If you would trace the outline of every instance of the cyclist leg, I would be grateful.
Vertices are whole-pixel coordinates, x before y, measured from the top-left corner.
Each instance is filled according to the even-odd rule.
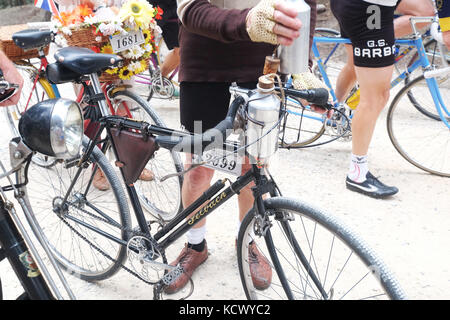
[[[178,36],[179,28],[177,22],[168,22],[161,27],[163,31],[162,35],[168,49],[171,50],[165,58],[163,63],[160,67],[161,72],[162,76],[166,77],[169,76],[172,71],[178,66],[180,62],[179,49]]]
[[[394,15],[395,6],[379,5],[353,0],[332,0],[330,7],[338,20],[343,33],[351,39],[353,49],[351,53],[354,59],[349,59],[355,66],[355,74],[361,90],[361,100],[355,115],[352,120],[352,152],[348,174],[346,180],[346,185],[348,189],[376,198],[385,198],[398,192],[398,188],[386,186],[382,183],[369,172],[368,159],[367,154],[378,117],[387,102],[389,95],[389,86],[395,60]],[[371,11],[375,8],[375,14]],[[375,17],[375,23],[371,19]]]
[[[435,10],[431,1],[429,0],[402,0],[398,6],[397,11],[403,15],[394,20],[395,35],[397,38],[405,36],[413,32],[411,28],[410,22],[410,18],[414,16],[425,17],[435,16]],[[415,25],[420,28],[427,26],[430,23],[419,23]]]
[[[353,47],[350,45],[345,45],[346,50],[347,54],[347,59],[346,63],[340,72],[337,79],[335,92],[338,102],[343,102],[349,94],[351,90],[355,85],[356,81],[356,75],[355,68],[353,60]]]

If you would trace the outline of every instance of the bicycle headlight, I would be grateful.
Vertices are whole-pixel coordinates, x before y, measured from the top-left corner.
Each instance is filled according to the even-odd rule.
[[[64,159],[75,157],[79,152],[83,135],[83,118],[81,110],[78,104],[71,100],[59,98],[42,101],[38,103],[27,110],[21,117],[19,123],[19,132],[25,144],[33,150],[53,157]]]

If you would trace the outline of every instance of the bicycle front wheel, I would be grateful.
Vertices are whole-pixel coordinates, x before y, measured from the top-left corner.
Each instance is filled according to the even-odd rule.
[[[136,180],[135,186],[143,206],[149,213],[166,221],[172,220],[182,208],[181,197],[182,175],[177,175],[162,181],[160,180],[168,175],[183,172],[183,166],[179,154],[160,148],[144,167],[154,175],[151,181]],[[117,90],[111,94],[110,98],[117,114],[123,115],[124,111],[130,112],[133,119],[146,122],[150,124],[166,127],[164,123],[154,110],[139,96],[127,90]]]
[[[39,225],[56,259],[64,269],[84,280],[91,281],[97,281],[106,279],[114,275],[120,268],[126,257],[126,246],[131,226],[131,221],[126,197],[119,180],[105,155],[96,146],[88,162],[83,163],[80,168],[75,165],[79,159],[68,161],[58,160],[51,168],[44,168],[31,162],[27,173],[28,181],[26,192],[28,202]],[[100,191],[92,185],[96,167],[106,179],[110,187],[105,191]],[[89,141],[85,136],[82,147],[87,148]],[[67,195],[67,202],[63,201]]]
[[[446,177],[450,177],[450,130],[439,116],[434,100],[424,76],[420,76],[409,83],[394,97],[387,114],[387,128],[390,139],[394,146],[401,156],[416,167],[433,174]],[[449,102],[450,94],[450,87],[441,83],[439,79],[436,79],[439,84],[439,90],[443,103]],[[449,109],[445,110],[439,106],[439,107],[444,118],[449,124],[450,120]]]
[[[368,299],[403,299],[404,295],[393,275],[376,255],[357,235],[331,216],[295,200],[281,197],[275,197],[264,201],[266,211],[265,219],[255,215],[254,209],[247,214],[241,225],[238,240],[238,259],[240,275],[247,299],[309,299],[313,300]],[[272,278],[266,287],[258,287],[254,284],[255,278],[252,279],[251,265],[255,258],[255,251],[259,251],[272,268]]]

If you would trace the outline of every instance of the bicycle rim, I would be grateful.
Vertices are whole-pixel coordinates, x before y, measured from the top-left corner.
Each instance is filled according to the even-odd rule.
[[[286,106],[287,112],[285,120],[282,124],[282,132],[280,135],[280,147],[286,147],[284,148],[306,146],[318,140],[325,132],[325,125],[323,121],[323,115],[312,110],[311,110],[309,106],[304,107],[298,103],[288,102]]]
[[[389,136],[394,146],[403,158],[418,168],[433,174],[448,177],[450,177],[450,130],[441,119],[437,117],[438,113],[424,77],[422,76],[412,81],[400,91],[394,99],[388,111],[387,118],[387,127]],[[441,84],[439,89],[444,102],[449,101],[450,95],[450,88],[447,80],[445,85]],[[447,115],[447,121],[450,121],[450,117]],[[410,100],[412,96],[415,100]],[[414,105],[410,103],[414,101]]]
[[[99,166],[109,186],[109,190],[101,191],[92,186],[88,187],[90,180],[94,173],[92,164],[86,165],[77,179],[72,190],[69,194],[66,205],[61,209],[62,200],[67,193],[69,185],[75,180],[76,166],[65,168],[70,163],[66,161],[58,161],[53,167],[44,168],[31,163],[27,173],[29,181],[26,187],[27,199],[50,247],[61,266],[72,274],[84,280],[91,281],[103,280],[112,276],[119,270],[126,256],[126,247],[107,237],[114,237],[127,243],[128,231],[131,225],[125,194],[113,169],[106,158],[99,149],[95,148],[91,156],[91,161]],[[89,141],[85,138],[83,144],[85,149]]]
[[[270,222],[270,234],[273,240],[274,252],[281,266],[281,270],[275,270],[273,261],[265,243],[265,238],[261,236],[261,224],[252,211],[244,219],[239,233],[238,246],[238,259],[241,278],[247,298],[252,299],[286,299],[288,296],[283,288],[280,275],[284,273],[289,291],[293,299],[329,300],[390,299],[403,299],[405,296],[395,278],[375,253],[356,235],[341,223],[331,216],[295,200],[286,198],[272,198],[264,201]],[[251,254],[249,250],[249,243],[256,247],[269,263],[272,269],[271,285],[264,289],[257,289],[250,271]]]
[[[139,180],[135,182],[135,186],[140,198],[142,206],[151,214],[166,221],[172,220],[181,209],[181,196],[182,176],[174,176],[163,181],[160,180],[168,175],[180,173],[183,169],[181,160],[178,154],[162,148],[157,150],[154,156],[150,159],[145,168],[155,175],[152,181],[147,181]],[[159,117],[148,105],[144,100],[128,91],[124,90],[113,93],[111,100],[116,110],[120,110],[127,109],[131,112],[132,118],[138,120],[159,126],[166,127],[163,122]]]

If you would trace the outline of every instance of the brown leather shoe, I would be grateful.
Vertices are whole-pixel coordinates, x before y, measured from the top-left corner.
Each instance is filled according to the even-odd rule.
[[[99,167],[96,171],[96,172],[93,179],[93,186],[96,188],[101,191],[105,191],[109,189],[110,187],[109,183],[106,178],[101,169]]]
[[[196,268],[205,261],[208,257],[208,252],[207,245],[205,239],[205,249],[201,252],[196,251],[190,248],[188,248],[187,243],[176,260],[169,265],[176,266],[178,263],[183,268],[183,272],[173,283],[163,289],[166,294],[173,294],[177,292],[183,288],[187,283],[191,277]]]
[[[139,180],[146,181],[150,181],[154,180],[154,176],[153,172],[145,168],[144,168],[139,177]]]
[[[255,242],[251,242],[249,246],[249,255],[250,271],[252,279],[254,285],[257,290],[265,290],[270,286],[272,277],[272,269],[269,262],[260,252],[257,247]]]

